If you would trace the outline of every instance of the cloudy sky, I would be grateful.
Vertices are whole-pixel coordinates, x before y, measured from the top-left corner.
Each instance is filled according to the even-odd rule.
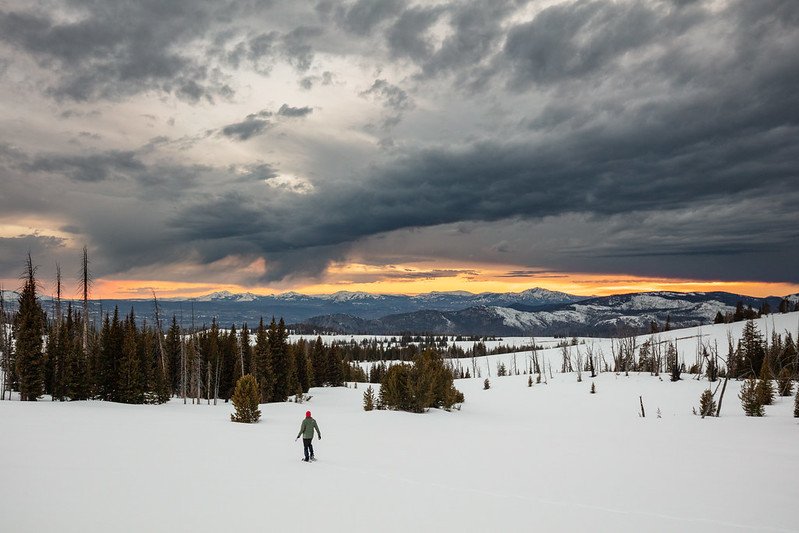
[[[358,290],[413,293],[431,290],[521,290],[535,285],[586,294],[665,287],[781,295],[799,291],[799,5],[795,0],[585,0],[335,1],[263,0],[0,0],[0,283],[14,289],[29,250],[47,292],[52,290],[56,262],[69,283],[77,276],[82,247],[88,247],[97,296],[201,293],[221,289],[261,292]]]

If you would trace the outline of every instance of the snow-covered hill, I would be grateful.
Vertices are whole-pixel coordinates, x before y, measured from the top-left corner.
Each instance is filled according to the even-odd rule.
[[[558,373],[556,363],[547,384],[527,385],[527,376],[491,377],[488,391],[480,378],[455,381],[467,399],[460,411],[419,414],[361,410],[364,383],[355,388],[312,388],[310,402],[261,405],[262,421],[254,426],[231,423],[231,405],[184,405],[180,400],[157,406],[92,402],[0,402],[0,506],[3,532],[190,531],[196,533],[248,530],[256,526],[272,531],[396,532],[575,531],[627,532],[796,531],[795,503],[799,497],[799,485],[792,480],[799,469],[799,423],[792,416],[793,398],[779,398],[762,419],[745,418],[737,397],[741,383],[729,382],[720,418],[700,418],[692,413],[707,382],[687,379],[674,383],[644,374],[618,375],[609,372],[578,383],[574,373]],[[324,439],[313,442],[319,462],[307,464],[300,461],[302,446],[294,440],[306,409],[317,419]],[[660,334],[690,347],[698,333],[720,340],[743,324],[722,324],[695,330],[678,330]],[[760,330],[795,328],[799,313],[758,320]],[[479,360],[493,367],[508,354]],[[560,349],[545,351],[555,360]],[[592,339],[599,347],[610,339]],[[647,417],[640,418],[640,401]],[[593,382],[598,393],[588,393]]]

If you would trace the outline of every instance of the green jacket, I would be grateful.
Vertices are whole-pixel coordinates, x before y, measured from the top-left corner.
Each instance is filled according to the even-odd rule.
[[[318,426],[316,421],[311,417],[306,417],[301,424],[300,430],[297,437],[299,438],[301,436],[305,439],[312,439],[314,435],[314,428],[321,439],[321,433]]]

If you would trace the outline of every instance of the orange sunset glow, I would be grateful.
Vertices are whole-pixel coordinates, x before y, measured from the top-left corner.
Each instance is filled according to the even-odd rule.
[[[418,294],[436,291],[501,292],[518,292],[535,287],[584,296],[603,296],[622,293],[654,291],[701,292],[722,291],[758,297],[786,295],[799,292],[799,285],[788,283],[774,283],[747,281],[717,281],[607,274],[534,271],[515,276],[506,268],[465,265],[443,267],[439,264],[436,269],[423,268],[433,265],[398,265],[379,267],[354,263],[331,266],[324,281],[277,287],[255,286],[208,282],[181,282],[161,280],[98,279],[93,286],[92,297],[98,299],[151,299],[153,292],[160,298],[195,297],[218,291],[229,291],[234,293],[249,292],[263,295],[294,291],[306,294],[326,294],[342,291],[358,291],[379,294]]]

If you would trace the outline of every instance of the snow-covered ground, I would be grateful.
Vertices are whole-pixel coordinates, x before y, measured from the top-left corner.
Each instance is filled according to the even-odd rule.
[[[0,402],[0,532],[215,531],[255,530],[274,531],[531,531],[799,531],[795,502],[799,501],[799,420],[792,417],[793,398],[778,398],[762,418],[745,418],[737,396],[741,383],[729,382],[720,417],[703,419],[691,413],[708,382],[689,379],[674,383],[644,374],[618,375],[606,373],[578,384],[575,374],[556,374],[548,383],[527,387],[527,375],[491,378],[491,388],[483,391],[483,379],[457,380],[456,385],[467,396],[460,412],[431,411],[425,414],[362,410],[363,383],[356,388],[312,389],[310,402],[262,405],[262,422],[252,425],[230,423],[231,405],[184,405],[178,400],[159,406],[136,406],[97,402]],[[310,408],[319,423],[324,439],[314,442],[319,461],[310,465],[300,461],[302,444],[294,441],[305,410]],[[728,325],[703,327],[725,337]],[[643,400],[647,418],[639,417],[639,395]],[[685,330],[669,333],[677,337],[691,336]],[[588,393],[593,380],[598,394]]]

